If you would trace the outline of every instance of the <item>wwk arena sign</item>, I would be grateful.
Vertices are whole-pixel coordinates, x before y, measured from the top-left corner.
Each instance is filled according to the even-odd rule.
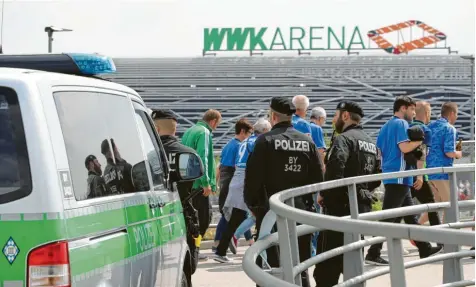
[[[262,27],[228,28],[204,28],[203,33],[203,51],[266,51],[309,50],[351,50],[382,49],[389,53],[396,54],[407,53],[413,50],[426,48],[432,44],[432,48],[447,48],[446,44],[438,46],[439,42],[446,41],[446,34],[420,20],[409,20],[363,32],[359,26],[320,26],[277,28]]]
[[[365,49],[364,38],[358,26],[350,27],[338,27],[312,26],[310,27],[302,27],[276,28],[264,27],[226,28],[204,28],[204,36],[203,49],[206,51],[237,51],[260,50],[268,51],[277,50],[316,50],[347,49],[356,48]]]

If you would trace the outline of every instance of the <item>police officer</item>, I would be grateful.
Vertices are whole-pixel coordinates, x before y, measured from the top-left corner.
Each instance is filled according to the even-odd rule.
[[[175,136],[177,124],[177,119],[174,113],[169,110],[154,110],[151,115],[158,132],[169,162],[171,170],[175,170],[175,154],[181,152],[195,153],[194,149],[184,146]],[[193,181],[179,182],[174,178],[170,178],[170,182],[177,182],[177,187],[183,206],[187,229],[187,241],[192,257],[192,274],[195,272],[198,262],[199,245],[195,243],[195,238],[199,238],[199,225],[197,213],[192,204],[191,198],[193,197],[192,192]],[[172,171],[171,176],[175,175]]]
[[[87,187],[87,192],[86,196],[88,199],[100,197],[110,195],[111,193],[107,187],[103,177],[102,176],[102,172],[101,165],[97,159],[95,155],[90,155],[86,157],[85,162],[86,169],[88,170]]]
[[[357,103],[349,101],[343,101],[337,105],[335,129],[338,134],[335,138],[331,147],[328,153],[325,176],[326,181],[364,175],[374,174],[378,173],[379,166],[378,163],[376,146],[370,137],[364,131],[360,123],[364,114],[362,109]],[[347,191],[347,186],[329,190],[321,191],[318,197],[318,202],[324,209],[325,215],[340,216],[350,215],[349,202]],[[325,287],[337,285],[340,275],[343,271],[343,255],[332,258],[316,265],[314,272],[314,277],[317,287]],[[343,245],[344,238],[343,233],[327,230],[321,232],[318,239],[317,250],[318,254],[338,247]],[[371,210],[372,196],[371,192],[380,185],[380,181],[377,182],[367,183],[357,185],[357,193],[359,213],[369,212]]]
[[[268,200],[273,194],[286,189],[312,184],[323,181],[322,165],[319,153],[311,138],[294,129],[291,122],[292,116],[295,112],[295,108],[290,99],[283,97],[276,97],[271,99],[270,108],[270,121],[273,126],[271,131],[259,136],[255,143],[255,147],[247,162],[245,174],[244,199],[246,204],[256,217],[256,226],[258,234],[264,217],[269,208]],[[299,256],[302,262],[311,256],[311,234],[299,237],[298,241],[299,247]],[[309,194],[295,199],[295,207],[304,210],[313,211],[313,196]],[[270,267],[279,267],[279,259],[276,247],[267,251],[267,259]],[[303,286],[310,286],[307,271],[302,273]]]

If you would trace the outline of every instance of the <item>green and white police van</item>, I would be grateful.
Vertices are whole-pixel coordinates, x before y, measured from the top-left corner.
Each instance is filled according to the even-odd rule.
[[[79,54],[51,54],[26,56],[0,56],[0,287],[91,286],[191,286],[191,264],[181,203],[177,192],[173,192],[168,181],[169,172],[176,172],[178,180],[194,180],[204,173],[200,162],[195,154],[181,153],[176,158],[177,171],[170,171],[162,145],[142,99],[133,89],[101,79],[95,79],[95,75],[115,71],[115,66],[110,58],[97,55]]]

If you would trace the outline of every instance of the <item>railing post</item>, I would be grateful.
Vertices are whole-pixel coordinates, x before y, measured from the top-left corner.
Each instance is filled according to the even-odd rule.
[[[296,222],[290,219],[287,219],[287,223],[289,232],[290,246],[292,261],[292,267],[296,266],[300,263],[299,252],[298,238],[297,233]],[[302,286],[302,282],[300,273],[293,279],[296,281],[294,281],[297,285]],[[286,204],[292,207],[294,207],[294,198],[292,198],[288,200],[287,199]]]
[[[395,238],[388,238],[387,243],[389,259],[391,286],[395,286],[404,287],[406,286],[405,272],[403,256],[402,251],[402,244],[401,239]]]
[[[445,211],[444,223],[450,223],[459,222],[458,188],[457,183],[457,179],[456,172],[449,173],[450,185],[450,208]],[[464,279],[463,270],[460,258],[454,258],[445,260],[443,266],[443,283],[449,283],[457,281],[460,281]],[[445,243],[444,248],[445,253],[457,252],[460,251],[460,245],[446,244]]]
[[[344,281],[348,280],[355,277],[363,274],[363,255],[361,250],[359,249],[344,254]],[[356,185],[353,184],[348,186],[349,205],[350,207],[351,218],[357,220],[359,215]],[[360,234],[356,233],[344,233],[344,245],[359,241],[361,238]],[[357,286],[364,287],[366,283],[362,283],[354,285]]]
[[[283,274],[283,280],[290,283],[295,284],[293,273],[293,251],[291,245],[290,232],[287,218],[282,217],[281,215],[277,215],[276,220],[278,232],[279,248],[280,267],[281,267]],[[293,202],[290,203],[294,206]]]

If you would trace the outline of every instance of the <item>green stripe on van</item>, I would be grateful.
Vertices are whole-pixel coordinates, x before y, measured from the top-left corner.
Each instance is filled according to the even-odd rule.
[[[182,214],[181,202],[176,200],[161,208],[157,208],[151,213],[149,206],[144,204],[119,208],[113,207],[108,210],[103,209],[90,212],[90,207],[84,209],[88,211],[76,210],[70,214],[60,213],[16,214],[0,214],[0,262],[0,281],[16,281],[25,279],[27,254],[31,249],[48,243],[66,239],[73,240],[123,228],[127,225],[126,212],[129,219],[127,231],[124,235],[105,241],[98,240],[94,247],[89,246],[76,248],[71,251],[70,258],[72,265],[72,275],[79,275],[105,266],[125,260],[131,260],[162,245],[185,236],[186,227]],[[158,232],[158,238],[154,238],[153,244],[148,244],[148,248],[144,249],[137,248],[134,232],[134,228],[143,226],[151,221]],[[9,263],[3,254],[3,248],[11,236],[21,251],[13,263]]]
[[[0,281],[10,281],[23,280],[25,279],[27,253],[35,247],[46,244],[45,243],[57,241],[65,237],[66,229],[63,220],[50,220],[28,221],[21,220],[19,221],[0,221],[0,271]],[[20,251],[14,262],[11,265],[3,254],[3,248],[11,236]]]

